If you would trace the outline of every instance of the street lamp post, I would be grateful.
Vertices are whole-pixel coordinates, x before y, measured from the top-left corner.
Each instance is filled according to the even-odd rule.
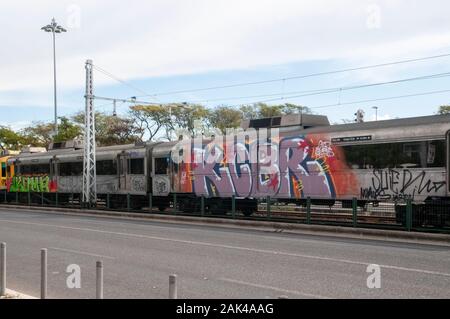
[[[371,108],[375,109],[375,113],[376,117],[375,121],[378,121],[378,108],[379,107],[375,106]]]
[[[68,31],[56,23],[55,19],[53,17],[51,24],[47,25],[40,29],[46,32],[51,32],[53,37],[53,55],[54,77],[54,129],[55,137],[58,133],[57,112],[57,95],[56,74],[56,53],[55,42],[56,34],[59,33],[67,32]]]

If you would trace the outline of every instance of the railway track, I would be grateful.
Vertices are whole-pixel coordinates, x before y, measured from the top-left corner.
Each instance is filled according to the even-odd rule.
[[[364,212],[358,212],[357,219],[358,223],[379,224],[384,224],[395,225],[397,224],[396,220],[395,213],[385,213],[379,214],[379,212],[374,212],[370,213]],[[313,221],[320,221],[327,222],[331,221],[338,222],[353,222],[353,216],[351,211],[347,212],[330,212],[316,211],[312,210],[310,219]],[[271,210],[271,217],[275,218],[298,219],[306,221],[307,217],[306,211]],[[254,216],[261,217],[267,217],[267,210],[259,210]]]

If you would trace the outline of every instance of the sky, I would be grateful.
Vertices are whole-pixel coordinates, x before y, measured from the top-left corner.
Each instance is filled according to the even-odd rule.
[[[121,83],[94,70],[94,95],[124,99],[136,96],[141,100],[156,103],[179,102],[198,102],[210,107],[221,105],[235,106],[277,98],[267,103],[295,103],[313,108],[314,113],[327,115],[333,124],[353,118],[357,109],[366,111],[366,120],[375,120],[374,106],[378,107],[378,119],[400,118],[435,114],[440,105],[450,104],[450,92],[386,100],[382,98],[450,90],[449,76],[352,90],[339,90],[327,94],[293,97],[303,91],[345,87],[405,79],[450,72],[450,56],[421,61],[333,74],[213,90],[166,94],[162,93],[287,78],[350,68],[432,56],[450,54],[450,2],[443,0],[381,0],[377,1],[355,0],[328,1],[276,0],[201,0],[51,1],[0,0],[0,124],[19,130],[35,121],[53,121],[53,64],[51,35],[39,29],[54,19],[69,31],[57,36],[58,116],[69,116],[84,109],[85,72],[84,65],[87,59],[126,83]],[[101,100],[95,102],[97,110],[112,113],[112,104]],[[118,103],[118,113],[126,114],[129,104]]]

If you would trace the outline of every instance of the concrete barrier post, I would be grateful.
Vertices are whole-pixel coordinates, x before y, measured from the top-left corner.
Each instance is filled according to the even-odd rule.
[[[96,299],[103,299],[103,264],[101,261],[97,261],[96,266]]]
[[[0,296],[5,296],[6,294],[6,243],[1,243],[0,246]]]
[[[47,249],[41,249],[41,299],[46,299],[47,297]]]
[[[177,275],[174,274],[169,276],[169,299],[177,299]]]

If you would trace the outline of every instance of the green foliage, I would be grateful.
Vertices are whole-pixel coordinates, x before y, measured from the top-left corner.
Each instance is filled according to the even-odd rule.
[[[307,107],[288,103],[279,105],[270,105],[263,103],[256,103],[258,104],[242,106],[239,110],[242,112],[245,119],[252,119],[265,118],[276,117],[284,115],[293,114],[297,113],[310,114],[311,110]]]
[[[442,105],[444,106],[440,106],[438,113],[442,115],[449,114],[450,114],[450,105]]]
[[[140,141],[140,139],[133,124],[133,120],[128,118],[104,114],[104,113],[96,112],[95,117],[96,141],[99,146],[106,146],[136,143],[134,142]],[[73,121],[81,125],[84,124],[84,113],[81,112],[73,116]]]
[[[54,129],[54,124],[50,123],[34,122],[32,125],[22,130],[21,134],[24,140],[24,145],[29,145],[41,147],[48,147],[52,140],[52,136]]]
[[[138,105],[130,107],[129,115],[132,120],[133,118],[133,123],[138,134],[141,140],[143,139],[145,134],[148,134],[148,140],[154,140],[159,132],[165,127],[168,127],[172,125],[170,115],[170,109],[162,105]]]
[[[218,129],[223,133],[226,133],[226,128],[236,128],[240,127],[243,116],[243,112],[234,108],[226,106],[221,106],[209,111],[208,118],[207,118],[211,126]]]
[[[58,126],[58,134],[55,138],[55,142],[61,142],[83,137],[83,133],[82,128],[81,126],[73,122],[71,122],[69,118],[65,117],[61,117],[60,122]]]
[[[104,146],[134,143],[144,139],[155,140],[161,138],[165,138],[169,140],[176,138],[175,133],[182,129],[192,135],[199,133],[206,133],[210,127],[216,128],[225,133],[227,128],[238,128],[243,119],[250,119],[271,117],[302,112],[303,113],[311,113],[308,108],[292,104],[270,105],[262,103],[240,107],[239,109],[228,106],[219,106],[215,108],[209,109],[202,105],[181,103],[173,104],[151,105],[138,105],[130,107],[128,116],[115,116],[97,112],[95,116],[96,124],[96,141],[99,146]],[[7,127],[0,127],[0,141],[4,147],[13,150],[17,150],[24,146],[36,146],[47,147],[53,141],[60,142],[83,137],[84,113],[80,112],[70,117],[61,117],[57,136],[53,137],[54,127],[53,123],[36,122],[19,132],[13,130]]]
[[[24,140],[22,136],[14,131],[8,127],[2,126],[0,126],[0,142],[1,148],[9,149],[10,150],[19,150],[22,145],[24,144]]]
[[[203,121],[207,118],[209,114],[209,110],[202,105],[190,104],[192,105],[184,104],[171,104],[170,107],[172,108],[173,122],[176,125],[172,125],[172,128],[179,128],[187,130],[191,133],[195,133],[195,121]]]

